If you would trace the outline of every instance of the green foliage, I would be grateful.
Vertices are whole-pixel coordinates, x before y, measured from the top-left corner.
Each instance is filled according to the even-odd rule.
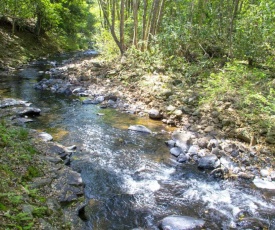
[[[222,70],[211,74],[209,78],[204,79],[204,95],[201,99],[201,104],[207,104],[212,103],[218,100],[224,101],[228,100],[233,101],[238,115],[244,120],[248,119],[263,123],[264,119],[264,126],[268,126],[273,122],[272,118],[275,114],[275,98],[274,85],[270,84],[271,80],[269,71],[256,68],[251,68],[248,66],[241,63],[228,63],[226,67]]]
[[[28,188],[24,181],[28,180],[41,175],[41,164],[34,158],[36,152],[33,146],[30,144],[28,136],[28,131],[22,128],[17,128],[10,126],[4,122],[0,122],[0,138],[1,142],[0,151],[0,159],[1,163],[0,168],[1,179],[0,184],[0,211],[4,214],[0,216],[0,229],[33,229],[37,218],[42,218],[48,215],[47,207],[45,205],[45,198],[40,195],[38,190]],[[23,205],[30,205],[32,208],[32,212],[23,212]]]
[[[91,35],[95,21],[94,16],[90,12],[91,4],[89,4],[84,0],[60,0],[56,1],[46,0],[6,0],[0,6],[0,15],[12,20],[13,26],[13,34],[15,31],[15,25],[24,24],[31,21],[36,23],[35,24],[32,29],[38,37],[39,36],[47,31],[49,32],[57,37],[60,37],[66,40],[74,41],[74,45],[81,41],[85,46],[81,45],[84,49],[88,44],[88,40],[90,40]],[[79,48],[77,45],[72,48]]]

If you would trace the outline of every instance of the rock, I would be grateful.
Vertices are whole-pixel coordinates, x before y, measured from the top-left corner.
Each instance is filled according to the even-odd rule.
[[[52,182],[51,187],[55,192],[58,198],[58,201],[63,204],[67,204],[78,200],[78,196],[83,195],[83,184],[82,179],[79,173],[76,172],[67,167],[62,168],[64,169],[58,171],[57,179]]]
[[[220,166],[220,162],[216,155],[210,154],[211,155],[207,155],[199,159],[198,164],[198,168],[203,169],[214,169]]]
[[[99,96],[95,98],[94,101],[95,103],[96,101],[96,104],[102,103],[105,99],[105,97],[103,96]]]
[[[13,123],[18,125],[22,125],[26,123],[33,122],[33,120],[31,119],[26,118],[22,117],[17,118],[13,119]]]
[[[223,156],[220,158],[221,166],[224,168],[233,170],[234,166],[235,168],[235,163],[231,161],[230,157],[226,156]]]
[[[192,135],[190,132],[184,132],[175,131],[172,135],[172,139],[176,142],[176,146],[180,147],[182,150],[182,152],[187,152],[189,148],[189,146],[191,143],[192,137],[191,139]]]
[[[140,132],[148,133],[152,133],[152,131],[144,126],[140,125],[132,125],[127,129],[130,130]]]
[[[169,217],[165,217],[161,222],[160,227],[162,230],[192,230],[200,228],[202,228],[205,223],[203,220],[187,216],[167,216]]]
[[[212,150],[212,148],[218,148],[219,146],[219,141],[216,139],[211,139],[208,144],[207,147],[209,150]]]
[[[204,132],[209,133],[214,131],[214,126],[209,126],[205,128],[204,131]]]
[[[165,142],[168,147],[175,147],[176,143],[175,141],[171,140]]]
[[[192,133],[188,132],[183,132],[175,131],[174,133],[173,131],[172,138],[176,143],[176,144],[181,143],[185,143],[183,144],[190,145],[191,143],[192,137]]]
[[[161,119],[163,118],[163,116],[160,112],[160,111],[156,109],[152,109],[148,111],[149,117],[149,118],[154,119],[158,119],[156,120]]]
[[[270,177],[272,181],[275,181],[275,171],[273,171],[270,173]]]
[[[190,156],[197,155],[197,154],[199,150],[200,149],[198,145],[193,145],[189,148],[188,152]]]
[[[256,177],[253,181],[254,185],[259,188],[266,189],[275,190],[275,182],[272,182],[264,180],[257,178]]]
[[[159,94],[165,98],[163,99],[166,99],[170,97],[172,94],[173,96],[173,92],[170,90],[168,89],[163,91]]]
[[[107,102],[107,106],[111,107],[115,107],[116,106],[116,102],[112,100],[108,100]]]
[[[21,105],[26,106],[30,106],[31,103],[29,103],[26,101],[19,100],[11,98],[7,98],[0,101],[0,108],[4,108],[13,106],[17,106]]]
[[[230,154],[231,156],[235,158],[235,157],[239,156],[239,150],[235,149],[236,150],[232,150],[232,152]]]
[[[201,137],[203,138],[198,139],[197,143],[200,148],[207,148],[207,147],[209,140],[209,139],[205,137]]]
[[[254,137],[249,131],[247,128],[239,128],[235,130],[236,136],[239,139],[245,142],[249,143],[253,141],[253,139],[255,143],[255,139]]]
[[[252,174],[243,172],[239,172],[238,175],[239,178],[246,179],[254,179],[255,176]]]
[[[82,101],[82,104],[96,104],[94,100],[90,99],[86,99]]]
[[[176,110],[176,108],[174,106],[170,105],[165,109],[169,112],[173,112],[172,111]]]
[[[274,126],[270,128],[267,134],[266,138],[266,142],[270,144],[275,144],[275,126]]]
[[[41,111],[40,109],[32,107],[29,107],[22,110],[19,110],[17,113],[18,115],[22,117],[25,116],[36,116],[40,115]]]
[[[178,110],[176,110],[172,113],[177,117],[181,117],[183,113],[182,110],[176,109]]]
[[[170,153],[175,156],[177,157],[182,153],[182,149],[178,147],[174,147],[170,149]]]
[[[106,98],[106,100],[110,100],[116,102],[118,99],[118,97],[114,95],[108,95]]]
[[[266,177],[269,176],[269,171],[266,169],[262,169],[261,168],[260,173],[262,177]]]
[[[182,153],[178,156],[177,160],[179,163],[183,163],[189,160],[189,156],[186,155]]]
[[[50,134],[43,132],[42,132],[38,134],[38,137],[44,141],[46,142],[54,140],[53,139],[53,138]]]

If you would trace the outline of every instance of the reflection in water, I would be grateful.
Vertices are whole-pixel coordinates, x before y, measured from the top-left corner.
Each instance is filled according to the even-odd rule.
[[[275,210],[274,211],[275,197],[274,192],[270,191],[263,194],[261,190],[251,188],[249,184],[244,184],[227,181],[217,181],[203,172],[197,170],[195,166],[189,165],[180,166],[172,159],[164,143],[169,138],[166,134],[150,135],[126,130],[130,125],[137,124],[145,125],[154,132],[161,133],[161,130],[171,131],[171,129],[162,125],[162,123],[126,114],[122,114],[114,110],[108,109],[103,110],[95,105],[83,105],[78,101],[59,95],[55,95],[45,91],[38,91],[33,88],[35,82],[47,76],[39,73],[39,70],[45,70],[50,67],[42,62],[38,65],[30,66],[21,71],[18,76],[1,78],[0,85],[0,93],[6,97],[12,97],[30,101],[36,106],[42,109],[42,116],[35,118],[35,121],[27,126],[48,132],[64,145],[78,145],[78,151],[72,155],[72,167],[80,172],[86,185],[85,190],[87,204],[85,211],[88,218],[87,229],[96,229],[100,230],[111,229],[131,229],[137,227],[142,227],[146,229],[157,229],[158,221],[166,216],[175,214],[192,216],[204,219],[209,229],[262,229],[256,226],[270,226],[274,228]],[[97,116],[96,113],[103,113],[105,116]]]

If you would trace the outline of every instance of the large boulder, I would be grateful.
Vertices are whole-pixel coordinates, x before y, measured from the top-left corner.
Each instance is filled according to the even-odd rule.
[[[165,217],[161,222],[160,227],[162,230],[191,230],[195,229],[202,228],[205,223],[205,221],[203,220],[187,216],[167,216],[169,217]]]
[[[220,166],[220,161],[217,157],[216,155],[212,154],[208,155],[207,155],[199,159],[198,163],[198,167],[201,169],[214,169]]]

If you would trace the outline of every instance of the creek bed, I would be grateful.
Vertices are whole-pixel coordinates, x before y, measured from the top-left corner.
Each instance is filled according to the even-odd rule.
[[[102,109],[97,105],[84,105],[75,98],[34,89],[34,85],[42,79],[49,76],[44,74],[44,71],[50,68],[53,62],[44,60],[30,64],[19,71],[13,76],[0,78],[0,90],[2,97],[8,97],[17,98],[29,101],[42,110],[41,116],[34,119],[34,122],[27,124],[27,127],[45,131],[53,135],[55,140],[64,145],[77,145],[77,150],[72,156],[71,167],[80,172],[85,184],[85,194],[86,204],[84,221],[85,219],[87,229],[101,230],[106,229],[132,229],[140,227],[142,229],[158,229],[159,221],[167,216],[174,215],[190,216],[202,219],[206,222],[205,228],[214,229],[275,229],[275,191],[256,188],[252,183],[215,179],[205,172],[198,170],[196,165],[182,165],[173,160],[164,142],[170,138],[167,131],[172,131],[161,123],[144,118],[139,118],[133,115],[122,113],[113,109]],[[147,134],[129,131],[128,127],[135,124],[144,125],[159,134]],[[62,56],[58,61],[68,58],[68,56]],[[105,116],[97,116],[101,113]]]

